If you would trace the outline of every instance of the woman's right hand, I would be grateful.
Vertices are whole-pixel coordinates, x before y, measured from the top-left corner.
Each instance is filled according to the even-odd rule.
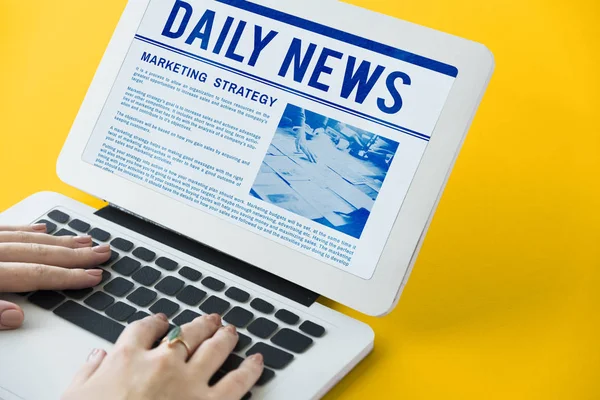
[[[211,386],[209,381],[233,350],[238,340],[238,334],[233,326],[221,327],[221,317],[217,314],[201,316],[181,327],[181,337],[189,346],[189,352],[182,343],[162,344],[152,349],[153,344],[167,333],[169,325],[166,315],[158,314],[138,321],[128,326],[118,340],[112,352],[108,355],[102,350],[93,350],[87,361],[75,377],[70,387],[64,395],[62,400],[153,400],[166,399],[189,400],[238,400],[244,396],[258,380],[263,370],[263,358],[259,353],[249,357],[235,370],[227,374],[217,383]]]

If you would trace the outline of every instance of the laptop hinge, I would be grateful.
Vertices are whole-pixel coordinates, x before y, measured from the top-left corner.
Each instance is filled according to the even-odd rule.
[[[97,211],[95,215],[117,224],[182,252],[197,259],[208,263],[212,265],[258,285],[307,307],[311,306],[320,295],[275,275],[185,236],[177,233],[131,212],[112,204]]]

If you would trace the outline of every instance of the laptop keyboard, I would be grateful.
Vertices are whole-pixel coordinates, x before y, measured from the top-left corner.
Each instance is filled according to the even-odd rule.
[[[61,291],[39,291],[29,295],[28,300],[39,307],[52,311],[58,316],[114,344],[127,325],[154,313],[165,313],[173,325],[183,325],[204,314],[220,313],[224,322],[238,327],[239,340],[234,351],[211,380],[211,385],[219,381],[226,373],[237,368],[246,356],[260,352],[264,357],[265,369],[256,386],[264,386],[277,376],[276,371],[285,369],[296,357],[308,351],[326,333],[323,327],[309,320],[302,321],[299,316],[288,310],[276,307],[267,301],[209,275],[194,266],[181,265],[176,261],[144,246],[137,246],[129,240],[114,236],[109,232],[58,210],[54,210],[37,223],[46,223],[48,233],[58,236],[89,234],[94,240],[94,246],[101,242],[110,243],[113,249],[110,260],[100,266],[104,271],[102,281],[97,288]],[[248,399],[253,395],[249,392],[244,398]]]

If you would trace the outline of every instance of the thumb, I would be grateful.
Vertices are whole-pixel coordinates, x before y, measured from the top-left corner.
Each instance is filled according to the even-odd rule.
[[[15,304],[0,300],[0,330],[6,330],[19,328],[22,324],[24,319],[24,315],[21,308]]]
[[[73,379],[71,386],[75,387],[83,385],[95,372],[102,363],[107,354],[104,350],[100,349],[93,349],[89,355],[84,365],[82,366]]]

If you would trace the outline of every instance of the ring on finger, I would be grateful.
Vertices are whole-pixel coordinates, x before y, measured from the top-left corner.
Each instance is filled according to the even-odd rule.
[[[188,358],[192,355],[191,346],[183,339],[181,327],[177,326],[170,330],[161,343],[166,343],[169,348],[173,348],[177,344],[182,344],[185,348],[187,352]]]

